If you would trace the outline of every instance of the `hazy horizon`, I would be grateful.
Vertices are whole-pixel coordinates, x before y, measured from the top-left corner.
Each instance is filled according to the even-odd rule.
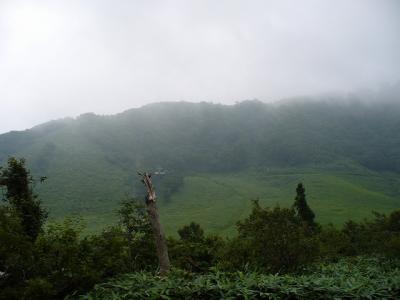
[[[326,93],[348,93],[365,89],[375,90],[383,85],[400,83],[400,2],[391,0],[343,1],[221,1],[217,3],[210,1],[193,2],[181,1],[118,1],[52,1],[4,0],[0,4],[0,133],[16,130],[23,130],[54,119],[77,116],[84,113],[113,114],[154,102],[170,101],[207,102],[230,104],[248,99],[256,99],[267,102],[293,97]]]

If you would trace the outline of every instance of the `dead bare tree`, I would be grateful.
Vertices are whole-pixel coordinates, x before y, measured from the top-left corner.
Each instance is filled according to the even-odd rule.
[[[159,262],[160,274],[161,276],[165,276],[170,270],[170,263],[166,241],[165,235],[160,222],[156,204],[156,194],[151,179],[151,174],[146,172],[144,173],[137,173],[142,177],[141,182],[145,185],[147,190],[146,201],[146,206],[152,228],[153,233],[156,247],[157,254]]]

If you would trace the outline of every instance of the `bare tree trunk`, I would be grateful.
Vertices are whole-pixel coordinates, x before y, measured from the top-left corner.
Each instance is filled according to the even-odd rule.
[[[151,174],[145,173],[143,174],[139,173],[140,176],[142,176],[142,181],[147,189],[146,204],[147,210],[152,228],[155,241],[157,254],[159,262],[160,274],[161,276],[165,276],[170,270],[170,262],[168,254],[168,250],[164,233],[160,222],[156,204],[156,194],[153,186],[151,180]]]

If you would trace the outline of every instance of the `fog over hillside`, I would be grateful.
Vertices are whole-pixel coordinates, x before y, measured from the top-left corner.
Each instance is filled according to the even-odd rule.
[[[400,17],[400,3],[395,0],[358,0],[250,1],[237,0],[209,1],[119,1],[117,6],[114,1],[50,1],[5,0],[0,2],[0,132],[25,129],[50,120],[92,112],[99,114],[113,114],[150,103],[168,101],[208,102],[230,104],[247,99],[258,99],[265,102],[305,95],[338,92],[344,94],[362,89],[375,90],[386,84],[394,84],[400,80]]]
[[[185,222],[202,221],[214,232],[230,233],[238,219],[250,209],[249,200],[257,198],[265,205],[290,205],[294,186],[301,181],[305,183],[320,221],[340,224],[351,218],[361,219],[374,210],[385,212],[398,207],[400,162],[400,34],[400,3],[394,0],[361,0],[245,1],[241,0],[203,1],[98,1],[0,0],[0,166],[4,166],[9,156],[24,157],[35,178],[46,176],[49,180],[36,186],[53,219],[77,213],[90,221],[91,230],[110,224],[115,216],[114,211],[125,195],[143,196],[142,185],[137,179],[137,171],[156,171],[164,175],[155,177],[161,212],[171,233]],[[221,217],[218,206],[227,206],[229,218]]]
[[[0,0],[0,300],[112,299],[400,299],[400,0],[34,0]]]
[[[250,100],[231,105],[206,103],[174,102],[153,103],[117,114],[104,116],[88,113],[75,118],[68,118],[49,122],[25,131],[16,131],[0,135],[0,162],[4,164],[9,156],[25,157],[35,176],[48,176],[48,182],[38,187],[52,215],[60,217],[73,213],[85,216],[96,216],[96,222],[108,223],[97,216],[104,215],[111,219],[118,202],[127,194],[142,197],[142,187],[136,173],[143,170],[162,172],[164,176],[155,176],[160,205],[167,211],[169,230],[175,230],[178,223],[191,217],[209,221],[213,230],[232,229],[233,223],[223,223],[207,214],[211,204],[207,202],[208,197],[214,198],[213,206],[232,200],[230,195],[236,199],[231,205],[232,213],[240,213],[242,204],[248,207],[250,197],[262,198],[271,206],[277,202],[284,205],[291,199],[292,187],[298,179],[308,184],[317,200],[315,205],[336,206],[338,201],[327,192],[332,188],[342,191],[340,208],[332,208],[322,220],[337,223],[349,218],[366,216],[371,210],[384,211],[398,206],[400,162],[400,105],[398,87],[394,86],[376,93],[356,94],[338,97],[333,95],[319,96],[318,100],[303,97],[272,103]],[[186,217],[177,217],[178,205],[189,205],[183,211]]]

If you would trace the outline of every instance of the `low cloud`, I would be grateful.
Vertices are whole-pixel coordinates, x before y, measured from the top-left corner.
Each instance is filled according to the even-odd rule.
[[[157,101],[210,101],[230,104],[240,100],[257,98],[263,101],[271,101],[294,96],[334,91],[345,92],[366,88],[376,88],[385,83],[394,83],[400,81],[400,3],[395,0],[266,1],[183,1],[99,1],[95,0],[35,1],[4,0],[0,5],[0,132],[27,128],[47,120],[89,112],[109,114]]]

